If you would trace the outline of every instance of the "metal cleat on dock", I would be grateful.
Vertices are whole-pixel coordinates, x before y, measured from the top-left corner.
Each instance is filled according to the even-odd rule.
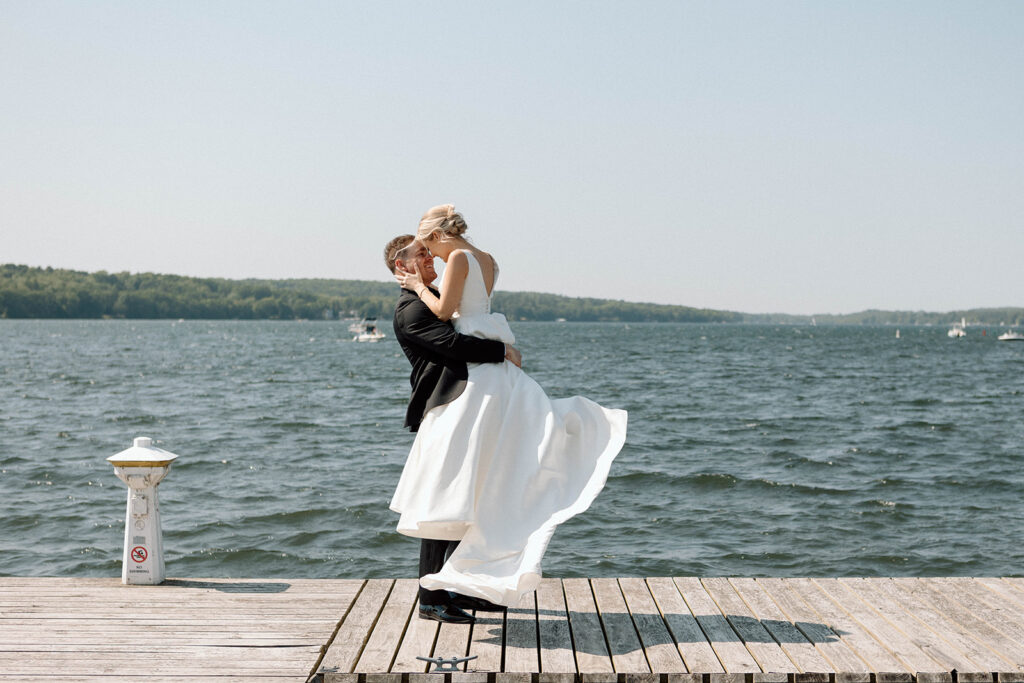
[[[477,654],[471,656],[462,658],[456,657],[448,658],[438,657],[436,658],[417,656],[416,659],[421,660],[435,664],[436,668],[428,673],[447,672],[459,672],[460,670],[457,665],[477,658]]]

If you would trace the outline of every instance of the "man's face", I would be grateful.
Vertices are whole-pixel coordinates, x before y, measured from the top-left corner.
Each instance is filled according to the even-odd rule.
[[[424,284],[430,285],[437,277],[434,267],[434,257],[420,240],[415,240],[399,252],[396,259],[396,264],[408,272],[414,272],[414,264],[418,264],[420,273]]]

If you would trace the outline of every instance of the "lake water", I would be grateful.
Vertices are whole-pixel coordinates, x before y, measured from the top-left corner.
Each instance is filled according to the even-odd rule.
[[[948,339],[944,328],[894,327],[514,323],[526,368],[552,396],[583,395],[630,412],[629,438],[593,508],[557,530],[544,564],[550,576],[723,575],[760,576],[1021,575],[1024,555],[1024,344],[995,342],[999,329],[969,329],[965,340]],[[160,490],[168,575],[197,577],[385,577],[415,575],[418,541],[397,535],[388,503],[413,437],[401,428],[408,391],[408,364],[392,336],[377,344],[352,343],[345,322],[0,321],[0,575],[119,576],[126,489],[104,460],[144,434],[180,456]]]

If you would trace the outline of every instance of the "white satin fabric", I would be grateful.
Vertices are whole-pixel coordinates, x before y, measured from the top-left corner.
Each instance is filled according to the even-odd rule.
[[[538,384],[516,366],[506,361],[500,364],[470,364],[467,388],[454,402],[430,410],[422,421],[390,507],[400,514],[398,532],[420,538],[462,540],[440,572],[422,577],[420,584],[430,590],[445,589],[514,607],[525,593],[535,590],[541,578],[541,560],[556,526],[588,508],[605,484],[610,466],[625,441],[627,414],[622,410],[607,409],[581,396],[550,400]],[[470,268],[454,327],[463,334],[515,342],[504,315],[490,313],[490,303],[479,264],[469,251]]]

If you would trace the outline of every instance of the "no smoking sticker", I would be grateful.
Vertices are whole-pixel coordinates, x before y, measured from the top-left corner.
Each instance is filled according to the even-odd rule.
[[[142,546],[136,546],[131,549],[130,553],[131,559],[137,563],[142,563],[147,559],[148,555],[146,548]]]

